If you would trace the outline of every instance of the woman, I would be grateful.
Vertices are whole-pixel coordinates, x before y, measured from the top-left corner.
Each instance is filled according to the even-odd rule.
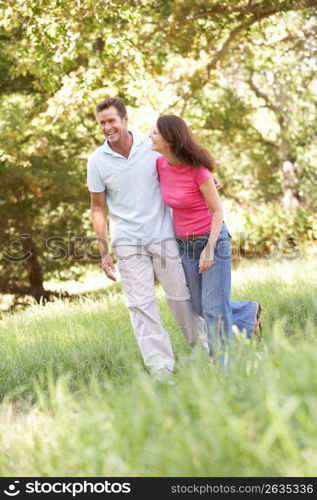
[[[259,317],[262,305],[252,301],[231,301],[231,266],[230,235],[223,220],[223,208],[213,179],[214,163],[208,151],[196,142],[186,124],[181,118],[174,115],[164,115],[159,118],[156,126],[150,136],[152,140],[152,149],[164,155],[157,160],[157,167],[160,178],[162,197],[164,202],[172,208],[176,236],[187,281],[195,309],[207,321],[209,338],[212,355],[223,359],[223,348],[233,337],[232,327],[234,323],[241,331],[245,330],[249,338],[256,327],[260,327]]]

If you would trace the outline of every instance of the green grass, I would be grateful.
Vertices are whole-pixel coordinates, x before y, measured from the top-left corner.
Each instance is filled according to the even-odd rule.
[[[45,306],[35,305],[22,312],[6,315],[0,322],[1,357],[0,362],[0,475],[8,476],[314,476],[317,468],[317,380],[315,375],[317,354],[316,330],[317,274],[310,258],[292,261],[243,262],[233,274],[234,298],[250,298],[263,302],[265,327],[261,344],[238,337],[228,371],[210,364],[204,355],[187,347],[164,300],[162,290],[158,290],[160,308],[164,324],[170,333],[177,361],[176,386],[163,386],[152,381],[145,370],[130,326],[128,313],[118,285],[104,293],[92,294],[75,302],[56,301]]]

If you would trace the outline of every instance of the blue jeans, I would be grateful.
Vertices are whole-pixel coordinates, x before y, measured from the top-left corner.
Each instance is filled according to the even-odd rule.
[[[205,240],[185,240],[177,237],[177,240],[184,270],[195,310],[207,321],[210,346],[213,355],[218,356],[219,350],[223,348],[226,344],[230,344],[233,337],[232,325],[236,325],[240,331],[246,330],[247,337],[251,337],[256,323],[257,303],[252,301],[231,301],[231,260],[230,235],[224,222],[215,247],[213,265],[206,271],[199,275],[199,262],[200,254],[208,242],[209,233],[204,233]]]

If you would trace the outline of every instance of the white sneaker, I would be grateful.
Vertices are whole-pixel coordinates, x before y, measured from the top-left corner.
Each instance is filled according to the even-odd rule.
[[[170,386],[175,385],[175,381],[173,379],[173,372],[166,368],[162,368],[155,371],[151,374],[153,380],[163,384],[172,385]]]

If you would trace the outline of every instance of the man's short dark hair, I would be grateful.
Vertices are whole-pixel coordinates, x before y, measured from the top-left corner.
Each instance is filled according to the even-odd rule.
[[[123,100],[119,98],[111,97],[107,98],[96,106],[96,110],[98,114],[99,113],[105,109],[107,109],[111,107],[111,106],[115,107],[118,113],[121,118],[124,118],[127,114],[126,108]]]

